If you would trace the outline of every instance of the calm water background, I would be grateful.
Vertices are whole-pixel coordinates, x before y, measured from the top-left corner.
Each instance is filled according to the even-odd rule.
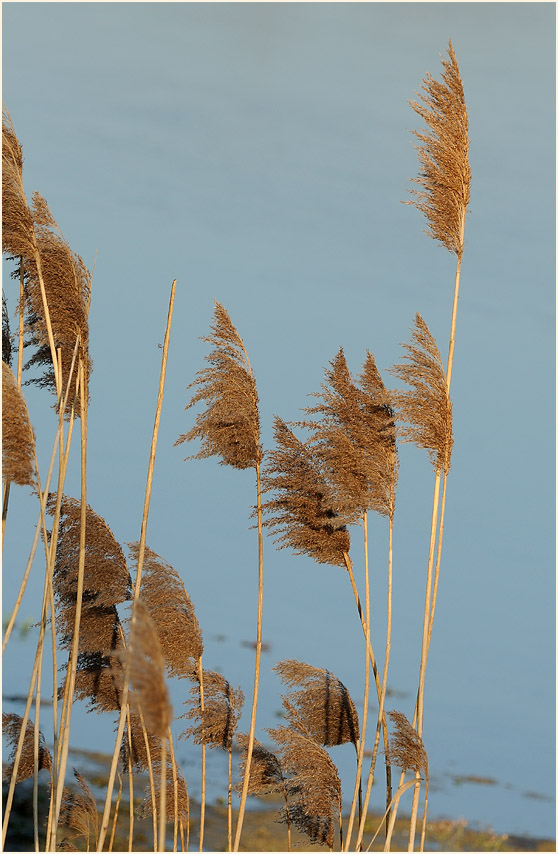
[[[90,266],[97,255],[90,321],[93,370],[89,424],[88,499],[122,544],[138,539],[170,283],[179,278],[147,543],[181,573],[204,631],[206,667],[220,670],[248,696],[240,728],[248,729],[256,622],[257,542],[253,528],[254,476],[207,461],[182,462],[189,450],[172,444],[192,423],[186,388],[203,364],[214,297],[225,305],[246,344],[258,383],[264,448],[273,446],[272,415],[296,420],[341,345],[355,374],[370,349],[382,373],[398,359],[417,310],[426,320],[446,358],[455,260],[422,233],[426,225],[416,211],[399,203],[418,168],[409,130],[418,124],[409,104],[427,71],[440,76],[440,57],[451,37],[460,64],[470,116],[472,196],[464,259],[453,380],[455,447],[448,496],[442,575],[427,678],[424,737],[435,784],[430,815],[462,817],[508,832],[553,835],[555,828],[554,288],[555,184],[554,3],[227,4],[11,3],[3,4],[3,97],[24,147],[26,191],[44,194],[71,246]],[[282,658],[296,658],[334,671],[362,707],[364,646],[346,572],[277,550],[265,542],[264,642],[257,737],[277,723],[281,689],[271,667]],[[426,455],[402,446],[394,564],[394,617],[389,706],[411,715],[417,679],[433,476]],[[22,489],[12,491],[5,548],[3,615],[12,608],[36,522],[35,503]],[[371,521],[373,640],[380,660],[385,628],[386,524]],[[35,630],[24,640],[11,642],[4,663],[4,695],[27,693]],[[113,750],[112,722],[75,709],[72,741],[76,747]],[[47,394],[30,387],[28,401],[44,472],[54,436],[55,420]],[[38,557],[21,618],[37,619],[43,567]],[[348,745],[332,750],[350,801],[355,751]],[[179,749],[194,795],[198,778],[197,751],[183,741]],[[225,764],[211,751],[210,794],[223,796]],[[77,442],[66,492],[79,496]],[[353,531],[353,555],[362,588],[361,534]],[[170,687],[178,715],[187,685]],[[10,310],[17,297],[3,267]],[[46,708],[40,722],[48,740],[52,728]],[[23,711],[18,702],[4,700],[4,710]],[[376,785],[372,806],[380,806],[382,784]]]

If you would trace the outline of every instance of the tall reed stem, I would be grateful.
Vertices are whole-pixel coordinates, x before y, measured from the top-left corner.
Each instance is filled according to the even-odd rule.
[[[135,620],[134,611],[139,594],[145,549],[146,537],[156,451],[163,397],[171,327],[176,285],[176,279],[172,282],[163,352],[156,410],[149,461],[138,554],[137,569],[131,620],[133,625]],[[103,814],[98,843],[98,850],[102,850],[109,823],[113,789],[126,716],[126,708],[128,704],[129,682],[129,669],[125,668],[120,714],[115,746],[112,759]]]
[[[263,590],[263,544],[262,511],[261,468],[259,457],[256,461],[257,516],[258,540],[258,608],[254,688],[250,726],[244,776],[233,850],[237,852],[239,848],[250,777],[250,770],[254,743],[258,695],[259,689],[261,654],[262,632]]]

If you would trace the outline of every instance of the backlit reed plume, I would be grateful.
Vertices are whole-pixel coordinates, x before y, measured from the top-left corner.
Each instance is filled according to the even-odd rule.
[[[419,178],[411,179],[423,189],[410,191],[414,198],[408,203],[416,206],[425,216],[429,225],[429,234],[459,258],[463,252],[465,217],[470,198],[471,173],[468,155],[468,117],[462,82],[456,57],[450,40],[448,51],[449,60],[442,59],[442,81],[435,80],[430,73],[426,75],[419,96],[420,101],[410,101],[411,106],[424,121],[428,129],[424,132],[412,131],[420,143],[417,147],[420,169]]]
[[[268,452],[263,482],[265,491],[276,493],[274,497],[265,502],[263,510],[266,514],[265,526],[272,530],[279,548],[289,547],[297,554],[307,554],[320,563],[345,566],[345,554],[350,550],[350,536],[347,529],[348,518],[340,514],[336,495],[324,476],[319,460],[310,447],[298,439],[293,432],[281,418],[274,419],[275,450]]]
[[[156,630],[147,608],[140,599],[136,603],[135,609],[136,613],[131,629],[128,649],[125,654],[126,663],[130,670],[130,677],[136,699],[141,711],[147,728],[161,739],[166,737],[173,715],[164,675],[164,660]]]
[[[36,481],[35,454],[35,438],[30,422],[25,399],[10,368],[3,360],[2,367],[2,452],[3,479],[22,485],[34,485]]]
[[[98,817],[96,801],[86,779],[74,768],[74,774],[81,790],[70,789],[65,787],[63,791],[59,822],[59,828],[64,831],[73,831],[72,837],[84,836],[89,850],[89,837],[93,834],[96,849],[98,830]]]
[[[285,801],[280,820],[287,825],[288,851],[291,852],[291,825],[288,801],[288,779],[284,772],[279,757],[255,739],[253,751],[248,793],[255,797],[264,797],[270,795],[281,795]],[[239,733],[235,741],[241,752],[238,767],[238,772],[241,780],[244,774],[248,741],[248,735]],[[240,792],[242,786],[241,782],[235,785],[236,791]]]
[[[332,672],[295,660],[283,660],[274,667],[282,681],[291,689],[287,696],[290,705],[285,707],[287,719],[291,727],[297,728],[297,719],[302,721],[306,732],[320,744],[324,746],[340,745],[350,741],[358,749],[359,731],[359,723],[357,710],[345,685]],[[296,709],[296,716],[291,712]]]
[[[452,407],[446,383],[446,376],[436,343],[422,317],[417,312],[410,344],[402,344],[406,352],[403,357],[405,361],[392,367],[389,371],[412,388],[407,391],[392,391],[392,399],[398,413],[399,433],[400,439],[405,442],[411,442],[428,452],[434,469],[449,470],[453,443],[452,424]]]
[[[261,460],[260,434],[257,389],[243,342],[223,306],[216,302],[212,335],[202,339],[214,347],[206,359],[210,366],[199,371],[196,379],[188,388],[199,388],[187,406],[187,410],[199,403],[205,404],[205,410],[197,416],[194,427],[185,434],[181,435],[175,444],[198,439],[202,442],[200,449],[192,458],[201,459],[215,455],[221,458],[219,462],[241,469],[253,467]]]
[[[221,673],[203,669],[203,679],[199,686],[194,685],[190,690],[191,698],[184,703],[190,709],[182,716],[195,722],[193,726],[186,729],[180,737],[192,737],[195,743],[212,748],[219,747],[227,751],[228,755],[228,846],[230,851],[232,844],[232,752],[233,739],[244,702],[244,695],[240,688],[234,689]],[[203,683],[203,693],[199,689]]]
[[[268,732],[279,748],[278,753],[281,765],[285,773],[290,775],[287,784],[290,822],[309,837],[312,844],[328,845],[332,849],[334,840],[334,824],[336,820],[339,825],[340,844],[342,848],[342,807],[341,784],[337,770],[328,753],[311,737],[291,728],[279,727]]]
[[[394,802],[386,839],[386,851],[389,847],[397,813],[399,797],[407,787],[403,782],[406,771],[412,771],[416,774],[415,795],[411,817],[409,836],[409,851],[413,851],[416,825],[416,818],[418,803],[418,795],[420,788],[421,774],[425,777],[426,784],[423,823],[422,824],[421,851],[424,850],[429,783],[428,756],[420,735],[410,723],[404,714],[398,711],[390,711],[388,714],[394,725],[386,760],[402,769],[402,775],[397,795]]]
[[[34,725],[32,721],[27,721],[25,732],[21,740],[22,717],[14,713],[2,713],[2,725],[3,733],[11,749],[8,761],[3,767],[2,775],[4,780],[12,777],[16,755],[20,754],[19,763],[16,778],[16,784],[31,777],[34,772]],[[52,760],[43,735],[39,730],[38,770],[46,769],[52,771]],[[20,739],[22,742],[19,747]]]
[[[156,630],[168,676],[190,677],[197,672],[198,662],[203,652],[203,643],[201,630],[195,612],[195,608],[187,593],[183,582],[176,570],[160,556],[145,546],[140,594],[143,602],[148,611]],[[129,547],[133,561],[137,563],[139,551],[139,543],[130,543]]]
[[[263,607],[263,547],[260,467],[263,453],[260,441],[260,426],[257,389],[245,346],[224,307],[216,301],[212,334],[203,339],[213,347],[206,359],[209,366],[199,371],[196,379],[189,387],[198,388],[186,409],[200,403],[205,404],[205,409],[198,414],[193,428],[177,440],[176,444],[197,439],[201,441],[201,448],[193,458],[219,457],[221,463],[240,469],[255,468],[256,480],[258,531],[258,607],[254,687],[245,778],[240,802],[234,846],[236,852],[239,846],[247,797],[250,765],[255,732],[261,658],[262,615]]]
[[[91,277],[81,258],[72,251],[62,236],[45,200],[36,192],[29,206],[24,192],[22,170],[23,163],[22,150],[8,113],[4,109],[2,122],[3,196],[3,251],[21,259],[26,278],[25,297],[28,333],[37,350],[26,365],[47,365],[44,375],[31,381],[54,389],[58,398],[65,387],[77,340],[79,357],[83,367],[84,388],[87,389],[91,365],[88,349],[88,308],[91,284]],[[75,414],[81,415],[80,389]],[[62,365],[62,375],[58,370],[58,358]],[[73,396],[69,397],[68,408],[73,405]]]

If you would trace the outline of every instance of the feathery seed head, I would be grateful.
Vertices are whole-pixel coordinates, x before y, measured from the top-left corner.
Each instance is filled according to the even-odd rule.
[[[33,430],[30,423],[25,399],[21,390],[18,386],[14,375],[10,367],[3,360],[2,365],[2,443],[3,477],[8,481],[23,485],[34,485],[36,481],[35,456],[35,439]]]
[[[403,713],[391,710],[388,714],[394,725],[394,731],[389,742],[389,748],[386,762],[399,767],[405,770],[409,769],[419,773],[428,774],[428,757],[421,738]]]

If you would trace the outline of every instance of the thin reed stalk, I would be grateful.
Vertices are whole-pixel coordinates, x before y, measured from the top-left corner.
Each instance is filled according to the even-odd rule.
[[[139,596],[145,547],[155,459],[163,397],[171,327],[176,285],[176,278],[172,284],[164,343],[155,418],[149,459],[144,504],[138,553],[138,561],[132,613],[132,628],[135,620],[135,606]],[[123,687],[120,716],[115,743],[115,748],[112,758],[101,826],[99,834],[99,849],[102,850],[109,823],[111,807],[112,794],[126,717],[126,707],[128,703],[129,677],[126,671]]]

